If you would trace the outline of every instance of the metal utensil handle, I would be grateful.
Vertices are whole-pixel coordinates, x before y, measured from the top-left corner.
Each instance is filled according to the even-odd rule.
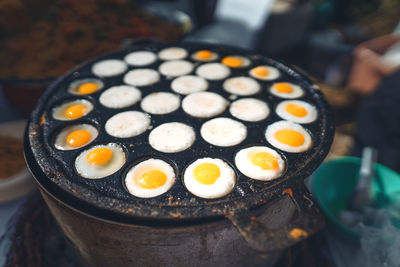
[[[290,198],[296,207],[296,211],[290,219],[280,227],[275,229],[271,229],[257,217],[253,216],[249,210],[239,208],[229,212],[226,216],[238,230],[242,236],[247,242],[249,246],[258,251],[263,252],[269,252],[277,250],[282,250],[308,237],[321,229],[324,224],[324,217],[319,207],[314,202],[311,195],[305,187],[302,180],[302,184],[295,192],[290,189],[286,190],[279,198]]]

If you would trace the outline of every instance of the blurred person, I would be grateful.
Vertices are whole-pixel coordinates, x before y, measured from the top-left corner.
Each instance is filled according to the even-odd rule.
[[[354,55],[353,64],[347,87],[355,93],[364,96],[371,94],[381,81],[383,77],[389,76],[399,69],[400,65],[400,34],[390,34],[392,35],[387,35],[362,43],[355,48],[353,54]]]

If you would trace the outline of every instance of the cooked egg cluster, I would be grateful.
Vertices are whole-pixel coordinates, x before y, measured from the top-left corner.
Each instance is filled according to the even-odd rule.
[[[119,170],[126,162],[126,157],[125,153],[122,148],[118,145],[114,143],[110,143],[105,145],[97,145],[89,149],[84,151],[76,158],[75,163],[75,167],[78,173],[83,177],[93,179],[103,178],[112,174]]]
[[[301,125],[288,121],[278,121],[268,126],[265,135],[268,142],[275,147],[284,151],[289,152],[296,153],[303,152],[307,150],[311,147],[312,143],[312,139],[310,135]]]
[[[150,198],[158,196],[163,194],[169,190],[173,185],[175,183],[176,177],[173,167],[165,161],[158,159],[152,159],[154,158],[145,160],[134,166],[130,169],[126,175],[125,180],[125,184],[127,189],[129,193],[137,197],[146,198]]]
[[[285,167],[285,163],[281,156],[274,150],[267,147],[261,146],[253,146],[241,150],[236,154],[235,159],[235,164],[240,172],[253,179],[264,181],[275,179],[281,175]]]
[[[227,163],[220,159],[214,158],[202,158],[196,160],[186,168],[183,179],[186,187],[191,193],[199,197],[211,199],[223,197],[232,191],[236,182],[236,175],[232,168]]]
[[[129,194],[139,198],[154,198],[166,193],[177,183],[182,182],[189,192],[200,198],[213,199],[224,197],[233,191],[237,182],[237,174],[262,182],[274,180],[282,176],[288,167],[284,152],[299,153],[309,150],[313,143],[311,133],[301,125],[311,123],[318,119],[317,107],[298,98],[304,96],[305,90],[295,83],[283,81],[281,72],[277,68],[258,62],[258,58],[235,55],[224,56],[207,49],[190,51],[180,47],[168,47],[157,52],[142,50],[129,52],[121,59],[105,59],[90,65],[93,78],[80,78],[67,85],[67,92],[71,97],[82,98],[65,101],[51,110],[52,117],[57,120],[78,120],[93,111],[93,116],[104,111],[95,109],[97,104],[105,110],[100,127],[95,127],[90,121],[92,116],[88,116],[88,122],[79,121],[65,126],[52,137],[54,147],[59,150],[76,150],[75,169],[80,176],[90,179],[104,178],[117,172],[126,164],[128,151],[143,158],[128,163],[122,183]],[[150,154],[167,157],[184,151],[185,163],[179,171],[174,164]],[[234,161],[229,164],[223,159],[208,157],[215,151],[229,151]],[[253,134],[255,127],[266,130],[258,137]],[[149,156],[139,151],[144,145],[148,145]],[[204,145],[204,151],[199,151],[196,141]],[[113,141],[108,143],[103,141],[104,136]],[[192,125],[201,125],[200,129],[195,129]],[[283,121],[274,122],[279,116]],[[270,103],[271,99],[280,103]]]

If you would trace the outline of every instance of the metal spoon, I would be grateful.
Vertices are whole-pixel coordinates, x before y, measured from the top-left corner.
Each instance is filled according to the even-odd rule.
[[[364,147],[362,153],[362,160],[360,169],[359,174],[359,178],[357,183],[353,191],[352,195],[350,199],[349,207],[353,210],[361,211],[365,207],[372,203],[371,188],[371,182],[374,175],[375,170],[374,166],[377,159],[377,150],[372,147]]]

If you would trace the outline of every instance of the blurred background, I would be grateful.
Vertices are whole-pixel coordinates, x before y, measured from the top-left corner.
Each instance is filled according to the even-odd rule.
[[[255,51],[269,57],[281,60],[305,73],[320,87],[334,111],[336,128],[335,139],[328,159],[349,155],[360,156],[362,148],[368,145],[377,148],[379,154],[378,161],[400,173],[400,72],[400,0],[197,0],[84,0],[0,0],[0,164],[0,211],[0,235],[5,231],[7,222],[22,202],[20,197],[33,189],[21,155],[22,144],[21,137],[25,122],[39,97],[50,83],[65,72],[82,62],[101,54],[129,46],[146,38],[168,43],[181,42],[203,42],[235,46]],[[313,266],[323,266],[318,264],[325,261],[324,266],[334,266],[331,254],[325,258],[315,260]],[[325,242],[318,239],[301,253],[308,253]],[[282,266],[302,266],[290,261],[286,258],[281,261]],[[5,261],[0,250],[0,266]],[[313,260],[305,254],[301,260]],[[16,155],[10,161],[10,155]]]

